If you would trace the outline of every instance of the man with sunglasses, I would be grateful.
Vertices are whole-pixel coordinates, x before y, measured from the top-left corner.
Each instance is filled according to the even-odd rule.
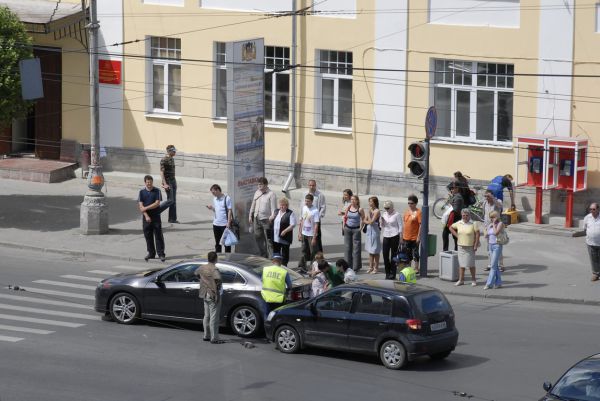
[[[589,209],[590,213],[584,217],[584,229],[586,233],[586,241],[592,269],[592,274],[591,281],[598,281],[600,278],[600,213],[598,203],[591,203]]]

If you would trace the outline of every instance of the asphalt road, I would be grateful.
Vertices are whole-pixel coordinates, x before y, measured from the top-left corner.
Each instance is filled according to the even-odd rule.
[[[0,401],[182,400],[359,400],[454,400],[465,398],[476,400],[536,400],[543,394],[541,385],[544,380],[554,380],[573,363],[583,357],[600,351],[596,334],[600,332],[600,310],[596,307],[543,303],[503,302],[472,298],[450,297],[456,313],[460,336],[458,349],[445,361],[434,362],[424,358],[411,364],[402,372],[384,369],[376,358],[319,350],[310,350],[298,355],[283,355],[263,340],[253,340],[254,348],[242,347],[242,340],[225,333],[226,345],[213,345],[201,341],[201,327],[191,325],[151,323],[126,326],[104,321],[92,309],[94,280],[109,271],[124,271],[137,265],[105,260],[82,260],[51,254],[0,248]],[[27,291],[14,291],[15,284]]]

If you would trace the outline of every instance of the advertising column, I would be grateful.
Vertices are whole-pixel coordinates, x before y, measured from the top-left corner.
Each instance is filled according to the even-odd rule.
[[[263,177],[265,173],[264,160],[264,53],[264,39],[252,39],[236,42],[228,42],[226,50],[227,74],[227,104],[228,138],[227,154],[228,162],[228,190],[233,202],[234,213],[240,223],[240,241],[235,250],[242,253],[257,253],[257,248],[252,235],[249,231],[248,215],[259,178]]]

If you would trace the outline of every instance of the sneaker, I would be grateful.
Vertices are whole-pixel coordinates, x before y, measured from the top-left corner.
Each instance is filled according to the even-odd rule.
[[[487,266],[489,267],[484,268],[484,271],[490,271],[491,269],[491,267]]]
[[[486,290],[490,289],[490,286],[486,285],[485,285],[483,289]]]
[[[594,274],[593,273],[591,280],[592,282],[597,281],[600,279],[600,277],[598,275]]]
[[[168,222],[172,224],[179,224],[181,223],[177,220],[169,220]]]
[[[500,267],[499,265],[499,269],[502,273],[503,272],[505,271],[505,267],[501,265]]]
[[[217,339],[219,340],[211,340],[210,343],[213,344],[222,344],[226,342],[223,340]]]
[[[460,286],[464,284],[464,281],[457,281],[455,284],[455,286]]]
[[[471,284],[472,288],[473,287],[477,286],[477,284],[474,280]]]
[[[161,262],[165,262],[166,260],[166,259],[165,255],[164,255],[160,256],[160,258]]]
[[[149,259],[154,259],[155,257],[155,256],[148,254],[144,257],[144,259],[147,263]]]

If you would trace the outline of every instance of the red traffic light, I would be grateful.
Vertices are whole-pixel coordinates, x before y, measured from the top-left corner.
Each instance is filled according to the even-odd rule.
[[[413,160],[423,160],[425,157],[427,151],[426,144],[423,142],[414,142],[409,145],[408,149],[410,153]]]

